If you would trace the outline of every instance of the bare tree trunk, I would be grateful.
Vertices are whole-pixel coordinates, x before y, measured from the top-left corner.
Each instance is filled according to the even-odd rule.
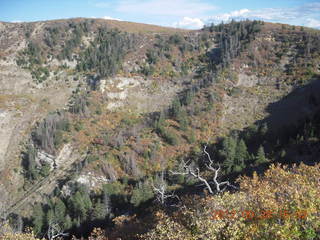
[[[163,172],[162,170],[161,175],[157,181],[155,185],[152,181],[152,184],[153,190],[156,196],[157,201],[161,204],[164,205],[165,205],[166,201],[168,198],[172,198],[177,197],[174,193],[170,194],[168,192],[167,184],[164,177],[164,170]]]
[[[236,188],[228,182],[230,181],[218,182],[218,177],[220,169],[221,169],[219,164],[217,164],[218,166],[217,168],[213,167],[214,163],[210,155],[206,150],[207,146],[204,147],[204,152],[207,156],[207,161],[205,164],[207,169],[214,173],[213,180],[214,186],[217,192],[222,192],[229,186]],[[201,176],[200,169],[198,168],[194,169],[188,162],[183,162],[183,164],[184,172],[180,172],[170,171],[172,174],[177,175],[190,175],[196,178],[202,182],[206,187],[210,194],[214,194],[214,193],[213,189],[208,180],[207,180]]]

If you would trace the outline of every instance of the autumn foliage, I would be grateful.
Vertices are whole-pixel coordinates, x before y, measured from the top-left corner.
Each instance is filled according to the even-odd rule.
[[[309,166],[302,164],[299,166],[293,166],[290,170],[288,166],[272,165],[268,171],[261,177],[256,174],[251,177],[242,177],[238,180],[240,184],[241,190],[235,193],[226,193],[214,196],[204,198],[196,197],[187,197],[184,201],[184,207],[174,214],[166,214],[162,211],[160,220],[153,229],[140,237],[144,240],[155,240],[188,239],[186,240],[207,239],[211,240],[220,239],[317,239],[320,233],[320,164],[313,166]],[[229,214],[215,216],[217,209],[225,212],[229,211]]]

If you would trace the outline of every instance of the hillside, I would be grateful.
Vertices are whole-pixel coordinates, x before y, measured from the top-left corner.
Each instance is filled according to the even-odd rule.
[[[242,174],[251,175],[255,170],[262,174],[270,164],[278,162],[290,164],[303,162],[310,165],[318,162],[319,140],[320,84],[320,32],[314,29],[255,21],[245,21],[209,26],[197,31],[190,31],[144,24],[98,19],[80,19],[72,19],[25,23],[0,23],[0,189],[2,218],[14,223],[23,217],[26,226],[32,226],[37,235],[45,234],[54,222],[59,229],[80,236],[88,236],[94,227],[106,228],[108,232],[117,225],[115,221],[124,216],[141,219],[152,215],[143,208],[157,206],[153,202],[158,195],[155,185],[164,183],[166,192],[181,196],[203,195],[203,187],[199,187],[200,176],[208,178],[213,176],[205,157],[209,154],[214,160],[209,166],[219,165],[219,178],[238,186],[234,181]],[[197,170],[199,175],[192,176],[191,172]],[[184,171],[189,173],[175,175]],[[149,237],[142,239],[161,239]]]

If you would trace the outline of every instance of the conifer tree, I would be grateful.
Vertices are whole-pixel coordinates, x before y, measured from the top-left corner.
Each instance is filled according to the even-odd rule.
[[[267,158],[266,160],[264,149],[263,146],[260,146],[257,153],[255,162],[257,163],[255,164],[262,164],[266,162],[267,162]]]
[[[36,234],[40,234],[43,227],[44,219],[44,213],[41,205],[40,204],[36,204],[33,210],[33,216],[32,214],[33,219],[32,220],[33,229],[35,233]]]
[[[66,207],[63,201],[59,198],[58,198],[55,204],[54,209],[54,214],[56,219],[59,223],[63,223],[65,219],[66,209]]]
[[[227,170],[228,173],[232,171],[234,166],[234,162],[236,153],[237,142],[236,139],[231,136],[232,137],[227,137],[223,140],[222,144],[222,148],[219,152],[220,154],[224,159],[224,165]]]
[[[238,143],[236,149],[235,158],[235,162],[234,160],[235,165],[242,169],[245,167],[245,162],[248,160],[249,156],[247,149],[247,147],[243,139],[241,139]]]

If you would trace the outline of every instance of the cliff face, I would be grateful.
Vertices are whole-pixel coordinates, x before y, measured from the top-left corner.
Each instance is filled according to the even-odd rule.
[[[270,108],[271,103],[279,102],[295,89],[319,78],[319,33],[311,29],[283,29],[281,25],[265,23],[244,24],[210,28],[197,31],[188,31],[126,22],[84,19],[72,19],[45,22],[23,23],[0,23],[0,180],[3,192],[6,188],[6,194],[1,194],[4,203],[22,198],[31,189],[30,184],[50,179],[53,183],[47,188],[42,186],[38,193],[49,193],[58,179],[65,179],[71,170],[77,168],[76,174],[81,175],[80,181],[90,184],[85,177],[112,180],[125,176],[141,177],[173,164],[175,157],[189,152],[200,142],[211,140],[234,129],[242,129],[258,121],[263,121],[272,113],[277,112],[278,116],[270,120],[276,128],[283,124],[281,112],[286,112],[290,116],[287,121],[295,120],[313,113],[319,100],[316,94],[317,84],[303,88],[301,92],[284,100],[282,107]],[[163,129],[158,126],[157,117],[161,111],[166,115]],[[293,114],[292,109],[302,104],[298,114]],[[61,162],[55,166],[49,159],[57,159]],[[49,162],[50,168],[46,169],[45,162]]]

